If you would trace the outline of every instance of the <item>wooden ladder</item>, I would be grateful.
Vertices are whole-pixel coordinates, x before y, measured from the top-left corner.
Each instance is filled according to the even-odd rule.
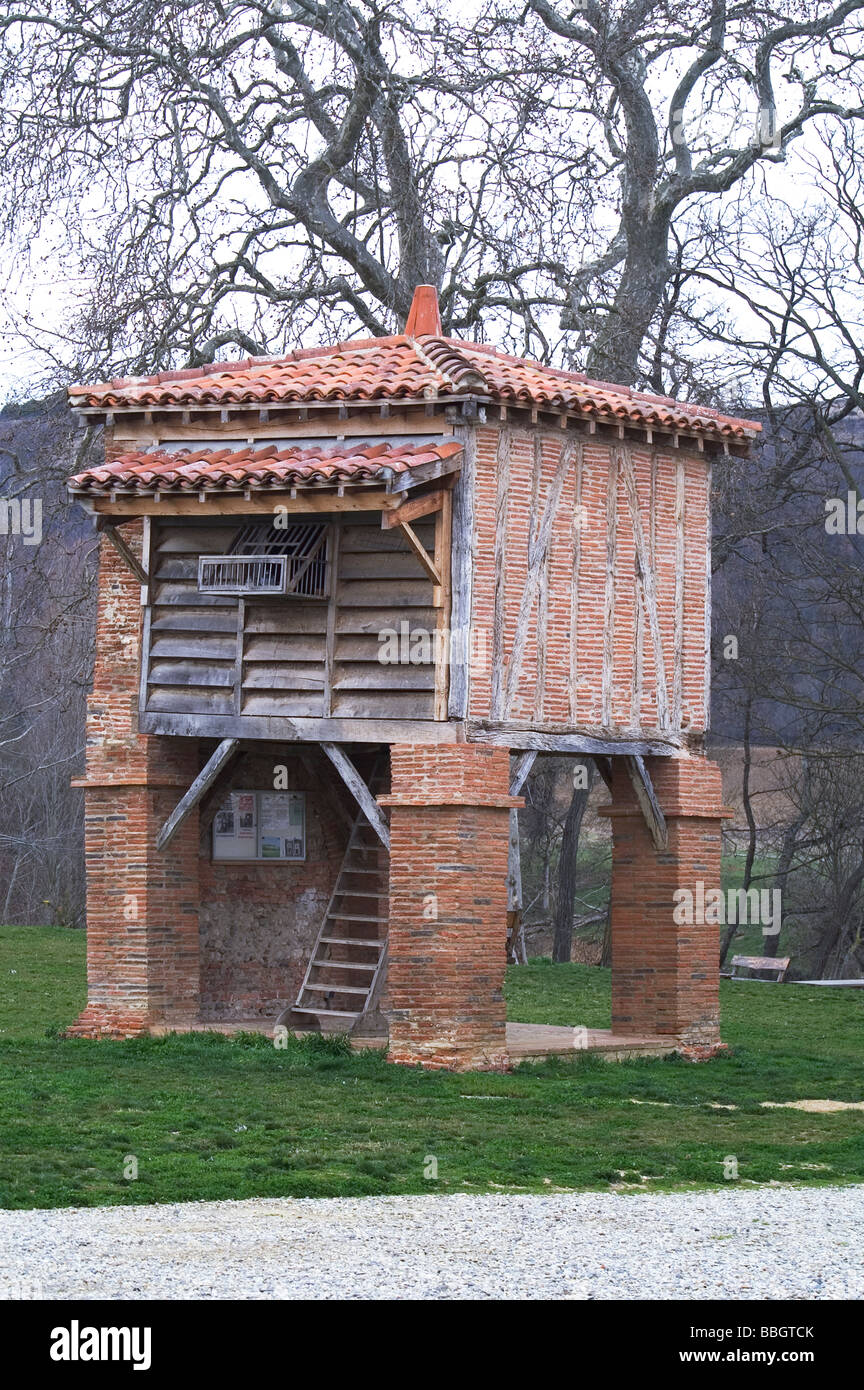
[[[288,1016],[302,1025],[302,1015],[321,1020],[350,1020],[346,1027],[354,1027],[370,1005],[386,958],[388,915],[389,854],[361,810],[355,819],[337,879],[294,1006],[278,1020],[283,1023]],[[370,791],[380,790],[380,775],[377,763],[370,779]]]

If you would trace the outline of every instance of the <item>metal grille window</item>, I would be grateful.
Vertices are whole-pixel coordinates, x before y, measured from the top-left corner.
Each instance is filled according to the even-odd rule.
[[[321,522],[296,522],[285,519],[285,525],[251,522],[243,526],[235,537],[227,554],[199,557],[198,588],[203,593],[276,595],[309,598],[326,598],[328,591],[327,523]]]

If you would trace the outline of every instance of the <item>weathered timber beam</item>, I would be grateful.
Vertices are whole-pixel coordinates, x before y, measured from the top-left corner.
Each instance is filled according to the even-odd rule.
[[[390,842],[389,827],[377,802],[355,767],[339,745],[331,743],[323,742],[320,747],[331,761],[384,846],[389,852]]]
[[[656,797],[651,779],[642,757],[638,755],[624,758],[625,765],[636,795],[642,813],[656,850],[665,850],[668,846],[668,827]]]
[[[113,501],[106,497],[75,496],[82,506],[98,515],[132,517],[149,515],[162,516],[240,515],[275,514],[277,508],[287,513],[338,512],[389,510],[398,507],[398,497],[379,489],[368,488],[342,495],[311,489],[297,493],[296,498],[286,494],[251,495],[248,499],[241,494],[224,494],[205,493],[203,503],[198,496],[164,494],[157,500],[153,497],[118,497]]]
[[[519,757],[515,768],[512,773],[509,791],[511,797],[519,795],[524,784],[532,769],[537,756],[537,750],[530,749],[524,752]]]
[[[466,729],[467,742],[552,753],[572,753],[592,756],[675,756],[681,745],[673,741],[665,742],[658,740],[611,740],[575,733],[555,733],[509,727],[504,723],[494,727],[486,727],[468,722]]]
[[[106,537],[121,557],[126,565],[142,585],[149,585],[149,577],[145,569],[133,552],[124,538],[114,526],[101,522],[98,526],[98,530]]]
[[[508,900],[508,914],[517,914],[510,918],[511,930],[518,931],[523,903],[522,898],[521,858],[519,833],[518,808],[512,808],[509,813],[508,870],[507,884]],[[536,751],[530,750],[521,754],[511,775],[509,791],[510,796],[518,796],[533,766],[537,756]]]
[[[519,830],[517,809],[510,809],[509,817],[508,864],[507,887],[507,914],[520,914],[523,906]],[[518,922],[511,921],[510,925],[517,928]]]
[[[451,721],[464,719],[468,711],[470,670],[468,657],[470,645],[474,561],[474,481],[476,469],[476,436],[474,430],[462,428],[464,466],[454,488],[451,528],[451,590],[449,624],[455,660],[450,663],[447,713]]]
[[[239,743],[238,739],[230,738],[222,741],[188,789],[164,824],[157,838],[157,850],[164,850],[174,837],[189,814],[199,802],[207,790],[214,782],[219,774],[235,754]]]
[[[439,572],[432,558],[426,550],[422,542],[410,525],[402,521],[398,521],[399,528],[409,543],[425,572],[436,586],[440,586],[442,582]]]
[[[462,457],[458,455],[453,455],[425,464],[416,465],[409,470],[396,476],[391,485],[392,491],[396,493],[404,492],[419,484],[458,474],[462,465]]]
[[[390,529],[400,524],[413,521],[439,511],[443,507],[445,498],[450,488],[441,488],[434,491],[408,501],[394,511],[382,513],[381,529]]]
[[[149,734],[221,739],[227,737],[257,740],[271,740],[286,743],[320,743],[324,741],[344,743],[398,743],[448,744],[463,741],[465,727],[457,720],[442,721],[354,717],[346,718],[230,714],[224,715],[146,711],[139,714],[139,732]]]
[[[612,791],[612,783],[613,779],[612,772],[612,766],[609,758],[601,756],[594,756],[594,762],[600,775],[608,790]]]

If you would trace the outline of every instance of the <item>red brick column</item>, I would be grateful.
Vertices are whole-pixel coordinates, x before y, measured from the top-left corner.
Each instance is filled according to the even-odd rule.
[[[656,851],[622,761],[613,759],[613,803],[601,809],[611,818],[613,835],[611,906],[612,966],[612,1032],[625,1035],[672,1035],[693,1055],[708,1055],[720,1045],[718,989],[719,926],[699,921],[698,898],[700,882],[706,892],[721,885],[721,825],[724,814],[720,768],[704,758],[649,758],[645,761],[668,826],[668,849]],[[677,889],[688,889],[694,896],[693,922],[675,922]]]
[[[192,813],[165,853],[156,851],[156,837],[162,824],[198,771],[197,740],[143,737],[137,727],[140,638],[140,586],[113,548],[103,539],[100,558],[94,685],[88,702],[86,776],[76,784],[85,790],[85,846],[87,881],[88,1005],[69,1032],[79,1036],[125,1036],[145,1032],[153,1022],[191,1022],[198,1014],[198,814]]]
[[[509,750],[453,744],[433,746],[401,745],[391,747],[391,794],[379,800],[391,808],[389,962],[384,1011],[390,1018],[390,1061],[456,1069],[501,1069],[507,1065],[503,987],[506,958],[507,867],[510,808],[523,802],[509,796]]]

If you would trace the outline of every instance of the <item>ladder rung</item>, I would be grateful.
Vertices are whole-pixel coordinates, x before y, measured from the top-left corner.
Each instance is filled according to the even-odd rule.
[[[319,941],[331,944],[346,944],[354,946],[374,947],[380,950],[385,943],[379,938],[373,938],[369,939],[325,936],[321,936]]]
[[[294,1008],[299,1015],[356,1019],[362,1017],[370,999],[387,944],[387,916],[378,915],[388,901],[389,856],[376,831],[362,811],[357,811],[327,910]],[[334,945],[361,948],[374,954],[374,961],[334,960],[318,954],[323,948]],[[358,1001],[358,1010],[319,1007],[301,1002],[310,994],[336,998],[343,1002]],[[372,938],[324,934],[343,931],[355,922],[379,930],[379,924],[384,924],[384,935]],[[363,912],[337,911],[334,906],[338,901],[352,898],[368,910]],[[351,969],[369,977],[363,986],[338,984]],[[317,976],[329,970],[337,977],[323,982]],[[369,783],[371,793],[376,795],[376,780],[374,774]]]
[[[301,1013],[306,1013],[318,1016],[359,1017],[360,1011],[347,1011],[324,1008],[304,1006],[299,1004],[293,1006],[294,1010]]]
[[[341,985],[331,982],[318,983],[312,982],[307,982],[304,988],[304,992],[310,992],[334,994],[342,994],[346,993],[367,995],[369,991],[368,986],[364,987]]]
[[[334,893],[334,896],[348,896],[386,900],[389,898],[389,894],[385,893],[370,892],[357,888],[347,887],[349,888],[337,888]]]
[[[380,923],[389,921],[388,917],[351,914],[339,911],[332,911],[328,913],[328,920],[341,921],[352,921],[374,923]]]
[[[374,963],[346,962],[342,961],[324,960],[316,960],[312,962],[313,967],[320,968],[327,968],[374,971],[378,966]]]

